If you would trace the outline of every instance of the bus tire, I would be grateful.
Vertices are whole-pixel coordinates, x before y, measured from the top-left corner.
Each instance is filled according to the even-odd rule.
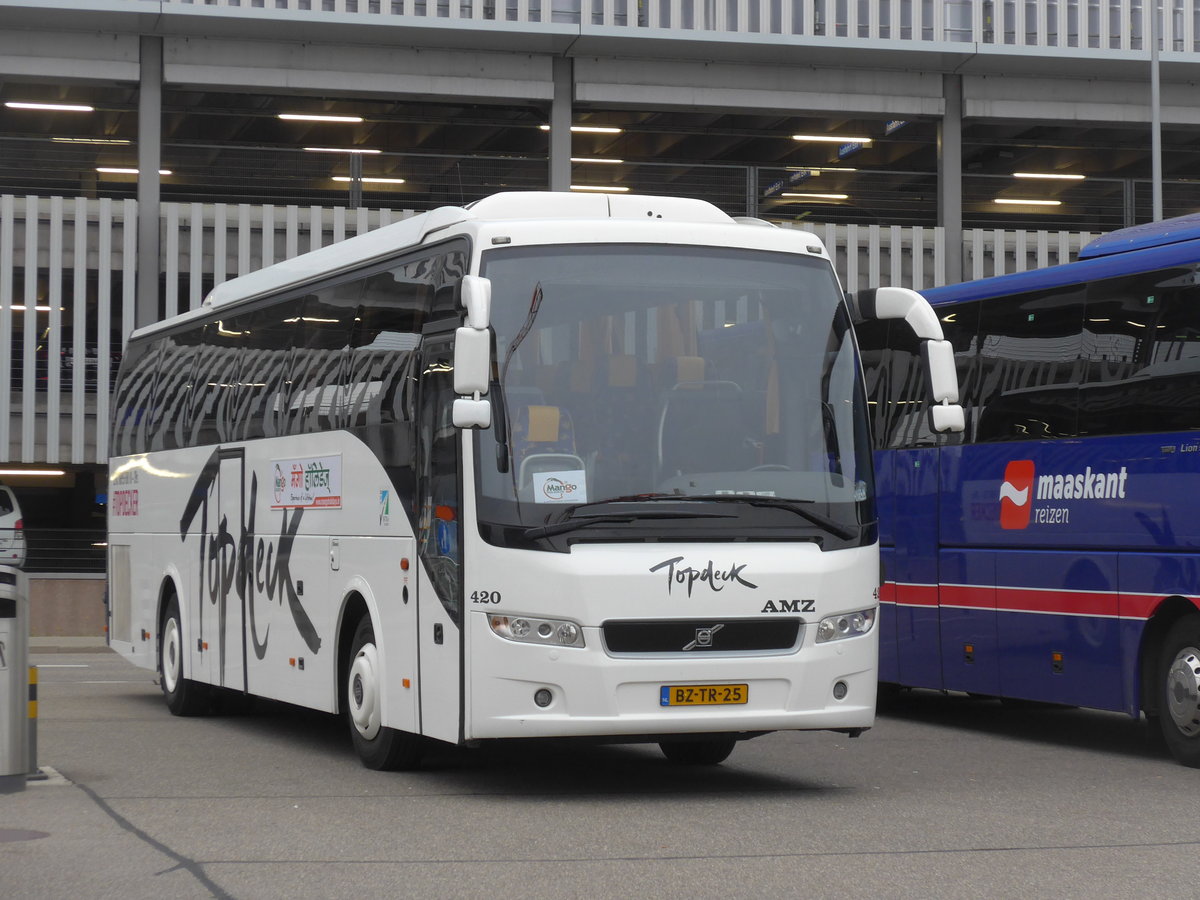
[[[158,666],[161,686],[169,711],[175,716],[195,716],[204,714],[209,710],[210,693],[207,685],[183,677],[183,665],[184,645],[181,616],[177,597],[173,593],[168,599],[159,636]]]
[[[1200,768],[1200,615],[1188,615],[1173,623],[1163,641],[1158,673],[1159,709],[1158,719],[1165,743],[1176,760],[1187,767]]]
[[[364,615],[357,625],[351,647],[346,676],[346,711],[353,745],[364,766],[377,770],[403,770],[417,768],[424,750],[420,736],[381,725],[382,687],[379,677],[378,653],[370,617]]]
[[[667,760],[677,765],[716,765],[727,759],[733,750],[737,742],[734,737],[713,737],[708,738],[661,742],[659,746]]]

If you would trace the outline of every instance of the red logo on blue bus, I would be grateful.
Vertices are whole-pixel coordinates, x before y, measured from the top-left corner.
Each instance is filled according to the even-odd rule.
[[[1032,506],[1032,492],[1035,476],[1035,466],[1033,460],[1013,460],[1007,464],[999,493],[1000,503],[1000,524],[1002,529],[1011,530],[1025,529],[1029,524]]]

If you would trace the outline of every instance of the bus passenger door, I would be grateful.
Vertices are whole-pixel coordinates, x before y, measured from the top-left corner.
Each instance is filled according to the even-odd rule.
[[[945,549],[941,551],[939,599],[944,689],[997,696],[1000,692],[1000,674],[997,623],[995,575],[995,553],[990,550]]]
[[[896,658],[900,684],[908,686],[941,689],[942,683],[938,591],[938,485],[939,451],[936,447],[894,451],[893,481],[895,504],[895,544],[886,578],[894,584]]]
[[[974,446],[946,446],[940,451],[940,506],[939,541],[946,545],[939,553],[939,601],[942,648],[943,688],[991,696],[1000,693],[1000,668],[996,595],[996,551],[991,549],[1000,511],[994,479],[980,477],[979,456],[989,457],[990,450],[980,454]]]
[[[219,450],[220,461],[216,497],[216,534],[210,546],[206,577],[210,587],[209,596],[201,600],[208,604],[209,627],[216,636],[215,659],[210,658],[214,683],[238,691],[246,691],[246,644],[244,624],[246,599],[238,585],[237,560],[237,543],[242,534],[245,520],[246,488],[244,449],[226,449]]]
[[[181,529],[189,548],[185,553],[185,586],[185,592],[181,600],[188,626],[188,652],[192,654],[191,677],[197,680],[245,691],[244,603],[239,589],[237,568],[238,544],[244,523],[244,469],[243,450],[219,449],[213,452],[203,467],[183,514]]]
[[[893,477],[895,453],[888,451],[874,453],[877,511],[879,522],[880,559],[882,574],[879,613],[880,642],[879,647],[879,680],[883,682],[900,683],[897,653],[897,630],[895,596],[895,532],[896,528]]]
[[[452,423],[453,387],[453,345],[448,335],[426,339],[422,352],[419,394],[416,503],[417,521],[417,553],[422,565],[417,593],[418,646],[420,670],[418,675],[421,734],[457,743],[461,733],[462,620],[461,479],[460,453],[463,435]]]

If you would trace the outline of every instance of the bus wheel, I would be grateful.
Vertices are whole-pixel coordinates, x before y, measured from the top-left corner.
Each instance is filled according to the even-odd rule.
[[[1189,615],[1175,623],[1167,633],[1160,658],[1160,711],[1159,720],[1165,742],[1173,756],[1185,766],[1200,768],[1200,616]]]
[[[737,742],[735,738],[718,737],[699,739],[661,742],[659,746],[665,757],[671,762],[678,765],[717,765],[729,757]]]
[[[353,639],[346,681],[346,705],[351,736],[356,751],[366,767],[379,770],[413,769],[419,764],[423,749],[420,736],[381,726],[381,685],[379,675],[378,653],[370,619],[365,615],[359,622]]]
[[[183,677],[183,660],[184,648],[181,624],[181,617],[177,598],[173,594],[168,601],[159,640],[159,667],[160,683],[168,708],[172,714],[179,716],[195,716],[208,712],[210,696],[207,686]]]

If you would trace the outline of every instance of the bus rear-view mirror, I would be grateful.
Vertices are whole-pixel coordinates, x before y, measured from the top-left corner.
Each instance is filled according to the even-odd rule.
[[[959,402],[959,385],[952,343],[944,339],[943,331],[935,311],[925,298],[916,291],[898,287],[882,287],[861,292],[849,301],[857,322],[872,319],[903,319],[921,342],[921,355],[928,379],[932,404],[930,411],[930,425],[936,433],[965,431],[965,414]]]
[[[489,428],[491,424],[491,403],[486,397],[490,383],[492,338],[490,328],[491,283],[488,279],[475,276],[463,276],[460,295],[466,312],[464,325],[455,331],[453,383],[455,392],[461,396],[453,402],[452,421],[455,426],[466,428]]]
[[[453,402],[452,411],[452,422],[454,426],[461,428],[475,428],[488,429],[491,424],[491,402],[486,399],[458,398]]]
[[[957,403],[959,399],[959,388],[952,343],[944,340],[930,340],[922,342],[921,351],[928,373],[931,398],[936,403]]]
[[[462,304],[466,312],[466,326],[474,330],[485,331],[490,325],[491,289],[491,280],[479,276],[467,275],[462,278],[460,295]]]
[[[936,404],[931,406],[930,411],[931,427],[936,433],[957,432],[963,432],[965,428],[965,415],[961,404]]]

